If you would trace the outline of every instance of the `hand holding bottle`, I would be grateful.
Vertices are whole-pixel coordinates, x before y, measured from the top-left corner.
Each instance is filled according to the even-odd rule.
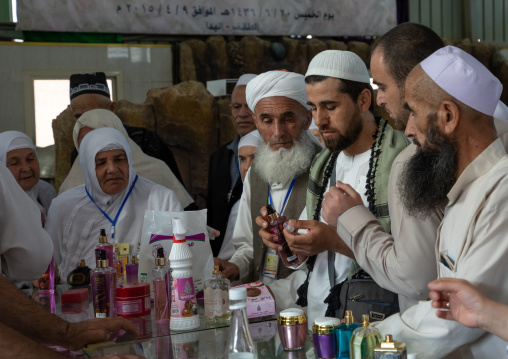
[[[235,264],[222,259],[217,257],[214,257],[214,265],[219,265],[219,268],[221,272],[222,278],[225,278],[231,281],[234,281],[239,280],[240,276],[239,275],[239,267]]]

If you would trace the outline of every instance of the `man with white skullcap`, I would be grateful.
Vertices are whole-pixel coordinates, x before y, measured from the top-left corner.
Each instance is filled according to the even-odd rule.
[[[477,286],[482,293],[495,300],[507,304],[508,284],[504,275],[508,270],[508,244],[506,240],[508,208],[508,158],[501,140],[497,137],[493,117],[503,86],[484,66],[470,55],[455,47],[448,46],[435,52],[412,70],[407,79],[405,87],[405,107],[410,113],[405,135],[413,138],[418,150],[405,165],[398,184],[401,192],[401,201],[408,215],[423,217],[437,208],[445,206],[445,215],[438,230],[435,256],[438,264],[438,277],[449,277],[465,279]],[[394,338],[407,344],[409,350],[430,358],[443,357],[455,351],[458,357],[497,358],[506,356],[506,343],[483,330],[467,328],[456,322],[445,321],[437,317],[430,301],[422,301],[402,314],[396,314],[376,324],[383,334],[393,334]],[[453,302],[443,301],[443,307],[454,311]]]
[[[210,242],[214,257],[218,256],[224,240],[226,230],[229,225],[229,219],[230,213],[233,207],[241,197],[243,185],[239,170],[238,155],[238,144],[241,138],[245,135],[256,129],[254,122],[253,115],[247,104],[245,97],[245,90],[249,81],[257,75],[252,74],[243,74],[238,80],[232,93],[230,106],[232,117],[232,123],[237,135],[233,140],[220,147],[211,154],[209,165],[207,201],[207,224],[211,227],[217,229],[221,234]],[[234,222],[230,225],[234,226]]]
[[[243,282],[258,280],[269,283],[279,278],[286,278],[293,270],[283,265],[275,251],[267,249],[258,235],[258,229],[255,219],[262,207],[269,203],[279,213],[291,218],[297,218],[305,206],[305,200],[309,169],[312,159],[323,148],[308,130],[312,116],[307,102],[304,78],[301,74],[284,71],[269,71],[256,77],[249,82],[246,89],[246,99],[249,107],[254,113],[255,122],[264,143],[258,147],[253,165],[246,174],[242,196],[232,241],[237,250],[229,262],[221,261],[223,276]]]
[[[359,56],[349,51],[328,50],[320,53],[312,59],[305,77],[307,96],[316,122],[327,146],[314,159],[311,169],[305,210],[299,221],[289,221],[294,228],[308,230],[306,234],[296,235],[285,233],[289,245],[296,253],[310,257],[307,262],[307,276],[302,268],[284,281],[279,281],[270,285],[276,297],[276,302],[279,310],[298,305],[306,307],[310,324],[317,318],[326,315],[343,317],[344,313],[338,313],[339,301],[329,301],[328,309],[324,301],[329,296],[337,296],[342,282],[349,277],[367,276],[350,258],[354,258],[353,253],[337,254],[337,246],[346,247],[331,226],[336,227],[336,221],[326,223],[321,216],[321,203],[331,189],[339,183],[348,185],[360,192],[359,200],[374,213],[385,228],[390,229],[390,218],[386,209],[387,195],[387,184],[393,158],[410,143],[403,134],[394,130],[380,118],[375,118],[372,113],[373,94],[367,68]],[[263,240],[267,246],[277,249],[278,245],[273,240],[273,236],[264,231]],[[387,314],[393,314],[398,309],[391,309]]]
[[[93,130],[84,137],[80,146],[80,165],[84,176],[85,184],[69,189],[54,199],[49,211],[45,228],[52,238],[55,248],[54,261],[59,268],[61,280],[66,280],[67,276],[78,264],[83,257],[90,268],[95,267],[95,258],[94,247],[97,243],[100,229],[105,229],[106,233],[113,243],[130,243],[132,252],[138,244],[142,229],[145,210],[172,211],[183,211],[182,207],[174,191],[139,176],[133,168],[130,147],[124,135],[115,129],[106,127]]]

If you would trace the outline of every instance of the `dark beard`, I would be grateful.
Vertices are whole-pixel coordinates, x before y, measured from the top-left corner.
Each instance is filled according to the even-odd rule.
[[[363,129],[363,125],[361,117],[358,109],[357,108],[344,134],[339,134],[338,138],[331,139],[323,137],[326,146],[332,153],[336,153],[340,152],[349,147],[356,142],[360,134]],[[325,126],[320,126],[320,132],[326,131],[330,127],[327,125]]]
[[[456,151],[455,147],[445,136],[441,134],[436,124],[437,118],[437,114],[427,116],[429,119],[429,127],[427,133],[427,140],[423,149],[419,144],[415,138],[415,142],[418,146],[418,150],[406,163],[398,180],[397,185],[400,193],[401,201],[407,214],[420,219],[424,219],[433,213],[437,210],[444,210],[448,202],[447,195],[456,181],[457,170]]]

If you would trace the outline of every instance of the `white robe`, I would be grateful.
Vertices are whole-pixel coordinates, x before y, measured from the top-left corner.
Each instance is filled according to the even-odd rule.
[[[109,237],[109,243],[129,243],[131,253],[136,248],[141,236],[145,210],[176,211],[183,211],[182,207],[173,191],[143,178],[139,177],[118,218],[115,228],[115,239],[111,238],[112,224],[97,207],[96,204],[106,212],[110,218],[114,219],[134,180],[136,173],[129,164],[129,179],[127,187],[120,194],[109,196],[101,190],[95,172],[95,156],[108,144],[120,145],[126,153],[130,165],[131,161],[130,149],[124,136],[119,132],[110,128],[102,128],[93,131],[83,139],[80,163],[84,173],[86,187],[96,203],[95,205],[85,192],[85,185],[81,185],[64,192],[53,201],[48,216],[45,228],[52,238],[55,245],[55,264],[59,267],[61,279],[65,280],[69,272],[79,265],[80,260],[84,258],[89,268],[95,268],[95,256],[94,247],[98,243],[99,229],[104,228]]]

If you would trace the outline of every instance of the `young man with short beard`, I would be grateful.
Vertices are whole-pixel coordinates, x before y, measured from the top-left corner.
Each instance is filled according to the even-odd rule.
[[[324,302],[333,286],[333,294],[344,280],[363,271],[351,259],[354,255],[345,251],[344,245],[333,228],[328,225],[321,216],[321,203],[326,192],[339,181],[348,183],[361,193],[361,199],[378,218],[387,231],[390,227],[390,219],[387,209],[387,184],[392,162],[399,152],[409,144],[409,140],[401,133],[392,129],[386,122],[372,115],[372,102],[373,94],[367,69],[364,63],[356,54],[346,51],[329,50],[319,53],[311,62],[305,78],[307,95],[316,123],[325,141],[326,148],[317,155],[311,167],[305,211],[298,221],[289,221],[295,228],[307,230],[307,234],[295,235],[284,232],[292,250],[297,253],[309,256],[306,266],[308,270],[307,275],[303,270],[305,266],[285,280],[281,280],[269,285],[275,295],[278,310],[294,306],[295,303],[306,308],[310,326],[317,317],[335,314],[336,307],[328,307]],[[272,235],[263,229],[259,232],[268,248],[279,249]],[[258,225],[266,227],[265,218],[258,217]],[[334,267],[334,273],[329,272],[329,267]],[[340,251],[346,255],[334,254]]]
[[[299,215],[305,206],[305,199],[310,165],[313,157],[323,148],[308,131],[311,121],[311,115],[307,101],[304,78],[301,74],[282,71],[270,71],[257,76],[248,83],[246,90],[246,97],[249,108],[254,111],[254,120],[264,143],[259,146],[252,166],[247,173],[243,186],[243,190],[232,240],[236,250],[229,262],[216,258],[215,262],[220,264],[223,276],[243,283],[256,280],[260,280],[266,283],[288,276],[293,270],[285,267],[280,261],[275,251],[268,251],[259,238],[253,234],[258,232],[255,218],[260,209],[270,202],[277,212],[292,218]],[[265,266],[269,261],[273,266]]]

